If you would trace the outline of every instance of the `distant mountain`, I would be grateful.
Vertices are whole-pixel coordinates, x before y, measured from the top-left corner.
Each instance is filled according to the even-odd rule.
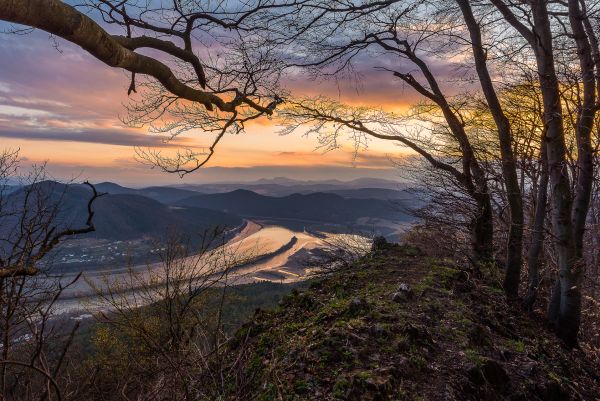
[[[250,184],[256,184],[258,185],[265,184],[290,185],[293,185],[301,183],[303,181],[288,178],[286,177],[277,177],[270,179],[264,178],[251,182],[247,183]]]
[[[396,189],[396,190],[405,186],[403,183],[396,181],[374,178],[363,177],[365,178],[358,178],[344,183],[344,185],[348,187],[359,188],[379,188]]]
[[[330,192],[334,193],[351,189],[385,189],[395,191],[399,191],[405,188],[405,184],[398,182],[380,179],[366,178],[362,178],[346,182],[338,180],[310,181],[300,181],[282,177],[271,179],[263,179],[251,182],[233,183],[218,183],[178,186],[178,188],[205,193],[221,193],[230,192],[239,189],[244,189],[267,196],[285,196],[297,193],[305,194],[317,192]],[[379,198],[376,194],[373,198]],[[387,196],[382,199],[389,199]]]
[[[0,196],[5,196],[20,189],[23,186],[16,184],[15,185],[9,184],[0,184]]]
[[[396,202],[391,200],[346,198],[336,194],[319,192],[308,194],[296,194],[280,197],[265,196],[248,190],[240,189],[227,193],[197,195],[177,202],[178,205],[190,207],[198,207],[218,210],[242,216],[281,219],[293,219],[351,225],[361,218],[379,218],[397,222],[412,220],[412,216],[408,215],[401,202]]]
[[[243,221],[240,217],[215,210],[191,207],[187,208],[181,208],[168,206],[149,198],[139,195],[121,194],[123,195],[108,195],[99,199],[96,208],[96,231],[95,236],[103,238],[118,239],[132,239],[147,236],[163,237],[170,229],[184,234],[195,235],[216,226],[226,226],[231,227],[240,225]]]
[[[223,183],[226,184],[234,184],[239,186],[272,184],[294,186],[326,185],[350,188],[369,187],[380,188],[397,189],[401,186],[400,182],[390,180],[375,178],[363,177],[348,181],[344,181],[335,179],[323,180],[297,180],[284,177],[277,177],[269,179],[262,179],[255,181],[243,183]]]
[[[111,182],[104,182],[100,183],[94,184],[98,192],[105,192],[111,194],[130,194],[135,193],[139,190],[135,189],[121,186],[121,185]]]
[[[96,227],[96,231],[87,235],[91,237],[119,240],[137,239],[144,237],[162,237],[171,229],[175,229],[179,232],[191,235],[196,234],[215,226],[238,226],[243,222],[240,217],[213,209],[206,209],[191,207],[178,207],[168,206],[148,197],[136,194],[121,193],[119,194],[108,194],[97,199],[94,204],[94,223]],[[58,219],[63,227],[78,227],[83,226],[87,217],[87,203],[92,191],[85,185],[67,185],[48,181],[37,184],[42,194],[49,194],[50,203],[59,203],[61,212]],[[24,190],[20,190],[10,195],[6,202],[17,210],[24,200]],[[103,184],[96,187],[104,190],[115,189],[120,186],[115,184],[111,186]],[[15,227],[5,223],[4,230],[10,230]]]
[[[409,192],[382,188],[360,188],[354,189],[336,189],[323,191],[323,192],[336,194],[345,198],[368,199],[395,200],[403,200],[412,202],[413,195]]]
[[[134,194],[150,198],[162,203],[170,204],[179,200],[184,199],[196,194],[198,192],[174,187],[168,187],[156,186],[138,189],[124,187],[118,184],[110,182],[102,182],[104,183],[95,184],[96,189],[100,192],[105,192],[112,195],[123,194]]]

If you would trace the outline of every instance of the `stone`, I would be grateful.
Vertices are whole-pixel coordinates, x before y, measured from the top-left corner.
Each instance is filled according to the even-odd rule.
[[[399,303],[404,302],[412,298],[413,296],[413,292],[409,284],[405,283],[400,283],[399,287],[397,292],[393,293],[392,297],[392,301],[395,302]]]
[[[401,303],[407,301],[408,299],[407,294],[404,292],[396,292],[392,294],[392,301],[397,303]]]
[[[409,284],[405,283],[401,283],[398,290],[401,291],[408,292],[412,292],[412,290]]]
[[[377,323],[370,328],[370,331],[372,336],[377,338],[386,337],[388,334],[388,332],[382,324]]]
[[[469,344],[476,346],[492,346],[492,341],[489,328],[486,326],[478,325],[474,325],[468,332]]]
[[[367,304],[365,300],[359,298],[355,298],[350,302],[348,310],[351,314],[355,315],[367,309]]]

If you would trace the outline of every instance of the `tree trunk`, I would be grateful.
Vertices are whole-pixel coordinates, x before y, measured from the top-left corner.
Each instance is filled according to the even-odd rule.
[[[493,217],[490,197],[487,180],[485,173],[478,161],[463,124],[445,97],[434,75],[424,60],[419,57],[409,45],[405,43],[405,48],[403,52],[420,70],[430,86],[430,90],[426,89],[409,74],[403,74],[395,73],[396,76],[402,79],[420,93],[436,103],[440,108],[453,136],[460,147],[462,155],[462,170],[464,177],[460,181],[470,196],[475,200],[478,209],[472,224],[472,246],[476,264],[494,262],[493,249]]]
[[[513,143],[510,122],[504,113],[496,92],[489,72],[487,67],[486,56],[483,46],[480,27],[472,12],[469,0],[457,0],[469,31],[476,68],[482,90],[497,128],[501,154],[502,172],[507,192],[510,214],[510,221],[507,245],[506,272],[504,283],[504,288],[507,295],[512,298],[517,297],[520,280],[522,257],[523,223],[524,219],[521,192],[518,179],[515,159],[512,147]]]
[[[537,67],[544,107],[544,118],[546,126],[546,141],[550,182],[552,189],[552,221],[558,259],[559,275],[559,282],[557,286],[560,295],[554,294],[548,309],[548,319],[555,324],[558,336],[571,346],[576,344],[580,321],[581,305],[581,297],[580,290],[576,282],[575,270],[577,259],[575,249],[575,244],[571,219],[572,197],[567,162],[562,110],[559,84],[554,62],[552,35],[547,7],[545,2],[539,1],[532,6],[536,38],[534,49],[536,54]]]
[[[581,284],[585,262],[583,258],[583,240],[593,181],[593,153],[591,143],[591,132],[596,112],[595,101],[596,103],[594,64],[591,47],[583,23],[585,16],[581,13],[579,0],[569,0],[568,5],[570,25],[573,31],[573,36],[577,46],[577,54],[579,59],[582,77],[583,97],[577,120],[576,135],[578,151],[577,164],[577,173],[574,198],[570,210],[572,247],[569,251],[567,263],[560,267],[560,305],[556,321],[558,334],[567,344],[572,345],[576,344],[581,318]],[[551,317],[556,319],[556,311],[553,309]]]
[[[474,198],[476,198],[478,210],[472,225],[472,247],[476,264],[481,265],[494,263],[493,246],[493,216],[490,198],[488,194],[480,194]]]
[[[540,254],[543,247],[546,210],[547,205],[548,185],[549,180],[545,140],[543,137],[540,156],[541,162],[541,172],[540,181],[536,198],[536,205],[533,223],[531,242],[527,256],[528,274],[528,282],[527,291],[524,298],[523,305],[525,309],[531,311],[536,301],[539,282],[539,274]]]
[[[579,111],[576,128],[577,150],[578,154],[577,163],[577,175],[572,213],[572,217],[576,254],[578,258],[583,258],[583,240],[585,228],[591,197],[593,181],[593,151],[591,143],[591,134],[596,113],[596,95],[594,63],[592,47],[587,35],[583,21],[587,16],[583,15],[579,7],[579,0],[569,0],[569,18],[578,52],[582,77],[583,95],[582,103]]]

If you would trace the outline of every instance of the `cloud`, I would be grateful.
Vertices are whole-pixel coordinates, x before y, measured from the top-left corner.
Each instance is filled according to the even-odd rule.
[[[31,108],[26,108],[17,106],[5,105],[0,104],[0,116],[11,117],[16,117],[18,118],[23,117],[32,118],[45,117],[49,117],[53,115],[52,113],[47,111]]]
[[[392,159],[394,158],[390,155],[364,151],[358,154],[354,163],[358,166],[368,166],[371,168],[390,168],[393,164]],[[396,152],[395,157],[403,157],[404,155],[400,154],[399,156]]]
[[[65,141],[104,144],[123,146],[158,147],[162,148],[183,147],[195,147],[192,140],[188,138],[177,138],[167,142],[165,137],[149,134],[145,134],[129,130],[92,129],[79,131],[71,130],[59,130],[37,129],[32,130],[16,129],[12,129],[0,126],[0,137],[25,140],[44,141]]]
[[[108,67],[76,46],[60,39],[60,53],[53,45],[45,33],[37,31],[28,35],[16,37],[12,35],[0,35],[0,69],[2,73],[0,84],[1,104],[13,106],[30,107],[53,113],[66,121],[81,122],[93,122],[106,119],[115,120],[122,109],[122,103],[127,101],[126,87],[128,78],[122,70]]]
[[[68,176],[74,172],[82,171],[103,180],[159,182],[180,182],[175,177],[159,173],[133,162],[133,152],[126,148],[134,146],[167,148],[190,147],[206,141],[204,135],[198,135],[193,138],[179,137],[167,144],[162,137],[121,126],[118,116],[124,112],[122,104],[127,102],[127,87],[130,77],[121,70],[108,67],[77,47],[59,39],[60,52],[55,49],[47,34],[37,31],[27,36],[0,35],[0,138],[6,138],[4,142],[21,147],[33,160],[48,159],[53,167],[57,161],[65,163],[54,166],[61,175]],[[226,137],[219,146],[217,153],[211,162],[212,166],[263,166],[252,169],[205,169],[185,179],[193,180],[254,179],[265,177],[286,175],[299,178],[316,179],[325,177],[350,179],[365,175],[390,175],[390,162],[384,154],[389,146],[378,152],[361,153],[353,166],[351,151],[330,152],[324,155],[318,151],[310,152],[315,138],[305,140],[298,136],[278,137],[270,119],[261,119],[248,124],[248,135]],[[285,81],[295,93],[307,95],[326,94],[354,104],[391,107],[403,107],[420,99],[416,93],[393,78],[389,72],[373,68],[379,66],[399,68],[412,68],[395,60],[365,56],[356,60],[356,80],[311,80],[301,75],[287,77]],[[452,69],[442,64],[433,68],[447,86],[451,85]],[[23,147],[21,141],[30,141]],[[111,148],[105,145],[122,146]],[[84,143],[79,145],[66,142]]]
[[[294,96],[326,96],[353,105],[360,105],[390,109],[406,109],[411,105],[425,100],[423,96],[401,80],[393,75],[392,71],[399,71],[405,73],[410,73],[427,87],[426,80],[415,64],[403,57],[377,50],[371,50],[364,52],[353,58],[351,69],[335,75],[304,73],[297,71],[284,77],[284,85],[288,87]],[[465,74],[464,68],[460,68],[461,64],[437,57],[424,55],[423,57],[445,94],[449,96],[457,95],[474,87]]]

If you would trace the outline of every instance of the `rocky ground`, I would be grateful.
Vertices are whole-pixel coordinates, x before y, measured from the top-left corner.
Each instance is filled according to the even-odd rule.
[[[316,281],[305,291],[291,293],[275,311],[257,311],[253,319],[239,330],[226,355],[221,398],[252,400],[479,400],[600,400],[600,366],[595,357],[577,349],[570,351],[564,348],[539,316],[528,314],[508,305],[499,284],[492,277],[476,278],[468,271],[448,261],[429,257],[412,247],[394,245],[367,255],[352,267]]]

